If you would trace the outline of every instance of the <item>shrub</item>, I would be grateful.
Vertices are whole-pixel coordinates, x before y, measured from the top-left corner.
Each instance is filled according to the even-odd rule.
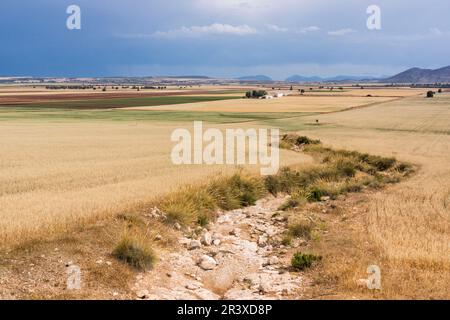
[[[246,98],[250,98],[257,99],[267,95],[267,91],[263,90],[254,90],[246,92]]]
[[[300,252],[298,252],[293,255],[291,262],[292,267],[296,270],[299,271],[307,269],[305,268],[310,268],[314,262],[322,259],[322,257],[310,254],[304,254]]]
[[[435,93],[434,91],[428,91],[427,94],[427,98],[433,98]]]
[[[281,211],[286,211],[290,209],[295,208],[299,206],[301,202],[296,199],[292,198],[291,198],[287,200],[277,209]]]
[[[308,221],[301,221],[293,224],[289,226],[288,234],[292,237],[297,238],[303,238],[310,239],[314,226],[312,222]]]
[[[207,215],[217,207],[217,203],[213,196],[205,189],[194,186],[190,186],[183,189],[178,192],[168,196],[165,201],[161,205],[161,210],[166,213],[168,223],[173,223],[178,222],[182,224],[189,224],[197,221],[201,215]]]
[[[341,159],[336,162],[336,170],[338,171],[338,175],[342,177],[354,177],[356,173],[356,169],[354,164],[350,161]]]
[[[301,136],[296,139],[295,143],[297,146],[306,145],[316,145],[321,143],[320,140],[313,140],[305,136]]]
[[[267,176],[265,179],[265,187],[269,193],[270,193],[275,196],[280,192],[280,185],[278,180],[276,176]]]
[[[364,154],[363,154],[359,156],[360,161],[364,162],[374,167],[379,171],[385,171],[393,167],[396,162],[396,158],[385,158],[383,157]]]
[[[156,256],[154,252],[148,243],[142,238],[135,236],[131,235],[128,233],[124,233],[111,254],[118,259],[125,262],[130,265],[140,270],[147,270],[152,268],[156,260]]]
[[[323,189],[318,186],[313,186],[309,188],[306,193],[306,198],[308,201],[315,202],[321,201],[321,199],[322,197],[327,195],[325,191],[324,193],[324,189]]]
[[[265,188],[264,181],[257,178],[244,177],[240,174],[236,174],[229,178],[216,180],[209,186],[208,191],[210,195],[214,198],[219,207],[225,210],[230,210],[248,206],[254,205],[258,199],[262,197],[265,193]]]

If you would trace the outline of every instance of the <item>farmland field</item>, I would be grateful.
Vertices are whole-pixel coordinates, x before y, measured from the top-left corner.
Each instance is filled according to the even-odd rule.
[[[329,112],[340,111],[346,109],[363,106],[375,103],[390,101],[393,98],[359,97],[347,97],[335,96],[327,97],[299,96],[289,96],[281,99],[265,100],[241,99],[230,102],[231,101],[200,102],[181,105],[177,105],[153,107],[144,107],[129,108],[133,110],[159,110],[182,111],[220,112],[242,112],[246,113],[251,112],[263,112],[261,113],[274,112],[282,113],[289,112]]]
[[[274,127],[319,139],[330,146],[396,158],[418,165],[418,171],[411,179],[375,193],[369,199],[367,212],[360,216],[361,230],[358,240],[351,238],[345,240],[360,251],[342,262],[338,253],[332,269],[343,273],[354,272],[358,268],[362,270],[374,261],[383,265],[384,285],[383,298],[420,297],[449,297],[448,285],[450,270],[450,137],[450,94],[442,93],[431,99],[425,99],[423,90],[401,88],[396,90],[380,89],[380,96],[367,97],[365,88],[363,96],[354,95],[328,96],[310,94],[265,101],[240,99],[233,94],[192,96],[131,98],[126,101],[96,100],[45,103],[23,106],[0,107],[0,239],[5,247],[36,239],[50,239],[124,212],[134,212],[150,205],[158,198],[188,183],[206,180],[219,173],[228,174],[236,171],[238,167],[208,166],[173,166],[170,160],[170,134],[177,127],[191,128],[193,120],[202,120],[218,128]],[[282,154],[282,165],[305,164],[311,160],[308,156],[284,150]],[[139,107],[108,110],[118,105]],[[364,243],[371,243],[376,248],[368,252]],[[349,298],[344,293],[339,298]]]

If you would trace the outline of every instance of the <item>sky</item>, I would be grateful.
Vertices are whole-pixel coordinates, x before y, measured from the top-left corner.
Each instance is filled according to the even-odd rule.
[[[63,77],[195,75],[232,78],[242,76],[264,74],[278,80],[297,74],[307,76],[333,76],[340,75],[377,76],[392,75],[411,67],[436,68],[450,65],[450,1],[444,0],[195,0],[2,0],[0,4],[0,76],[40,76]],[[367,26],[367,8],[371,5],[379,6],[381,14],[381,30],[369,30]],[[81,29],[67,29],[67,9],[71,4],[80,7]]]

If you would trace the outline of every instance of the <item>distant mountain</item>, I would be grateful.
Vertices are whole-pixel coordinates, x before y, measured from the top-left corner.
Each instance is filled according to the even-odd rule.
[[[287,82],[324,82],[345,81],[351,81],[372,80],[376,80],[380,78],[378,78],[370,76],[354,76],[340,75],[332,77],[320,77],[316,76],[308,77],[297,75],[295,75],[290,77],[285,80]]]
[[[269,82],[273,81],[272,78],[269,77],[264,75],[255,75],[253,76],[246,76],[238,78],[237,79],[237,80],[244,81],[248,81],[265,82]]]
[[[421,84],[444,83],[450,83],[450,66],[434,70],[430,69],[412,68],[407,70],[392,77],[383,80],[383,82],[400,83],[412,83]]]
[[[311,77],[307,77],[298,75],[295,75],[290,77],[285,80],[287,82],[318,82],[323,81],[323,78],[319,77],[314,77],[316,76]]]
[[[180,76],[167,76],[167,78],[172,79],[211,79],[211,78],[206,76],[190,75],[184,75]]]

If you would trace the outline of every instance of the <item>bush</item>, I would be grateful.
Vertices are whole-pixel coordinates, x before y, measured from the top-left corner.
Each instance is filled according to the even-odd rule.
[[[385,171],[391,168],[395,165],[397,159],[393,158],[386,158],[378,156],[375,156],[364,154],[360,156],[360,160],[374,167],[379,171]]]
[[[230,178],[217,180],[210,185],[208,189],[209,194],[214,198],[219,207],[225,210],[230,210],[248,206],[254,205],[258,199],[262,197],[265,193],[265,189],[264,182],[261,180],[256,178],[244,177],[240,174],[236,174]]]
[[[161,205],[161,210],[165,212],[169,223],[173,223],[178,222],[182,224],[189,224],[198,221],[199,217],[207,215],[217,207],[217,203],[213,196],[205,189],[194,186],[187,187],[176,193],[169,196]]]
[[[298,252],[293,255],[291,262],[292,267],[296,270],[299,271],[305,270],[306,268],[310,268],[314,262],[322,259],[322,257],[313,255],[311,254],[304,254],[300,252]]]
[[[291,198],[287,200],[277,209],[281,211],[286,211],[290,209],[292,209],[297,207],[302,203],[296,199],[292,198]]]
[[[435,93],[434,91],[428,91],[427,94],[427,98],[433,98]]]
[[[280,192],[280,185],[278,180],[276,176],[267,176],[265,179],[265,187],[269,193],[270,193],[275,196]]]
[[[154,252],[148,243],[142,238],[128,234],[129,233],[124,233],[111,254],[118,259],[125,262],[130,265],[140,270],[147,270],[152,268],[156,260],[156,256]]]
[[[338,171],[338,175],[342,177],[354,177],[356,173],[356,169],[354,164],[351,161],[347,160],[339,159],[341,160],[338,160],[335,166],[336,166],[336,170]]]
[[[289,226],[288,234],[292,237],[297,238],[301,238],[310,239],[314,227],[312,222],[308,221],[303,221],[299,222],[296,222],[296,223]]]
[[[252,99],[250,98],[257,99],[267,95],[268,94],[267,91],[263,90],[254,90],[246,92],[246,98]]]

